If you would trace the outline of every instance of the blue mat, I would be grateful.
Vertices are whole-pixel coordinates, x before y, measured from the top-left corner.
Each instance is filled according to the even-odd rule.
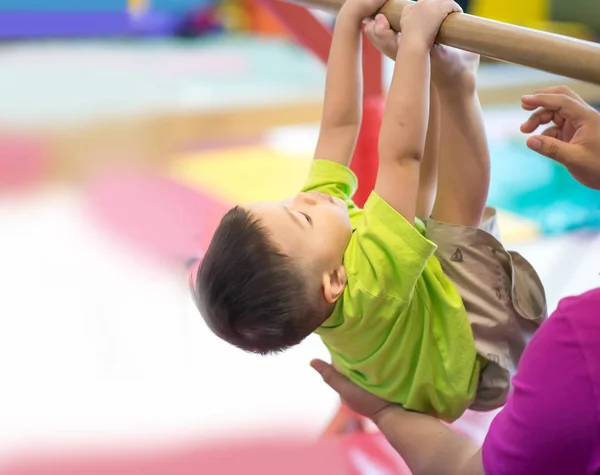
[[[600,229],[600,192],[588,189],[574,180],[563,166],[531,151],[524,145],[522,138],[491,144],[492,164],[491,169],[492,177],[489,201],[491,205],[518,214],[539,224],[543,233],[554,234],[582,228],[593,229]]]

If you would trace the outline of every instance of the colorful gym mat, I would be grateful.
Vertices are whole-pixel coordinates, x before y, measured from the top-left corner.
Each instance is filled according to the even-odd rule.
[[[579,185],[561,165],[542,157],[527,149],[521,135],[491,138],[492,174],[489,203],[499,209],[502,236],[506,241],[529,239],[542,234],[555,234],[581,228],[600,229],[600,195]],[[312,157],[310,152],[293,153],[283,147],[266,144],[185,154],[173,161],[170,172],[172,178],[215,197],[220,202],[234,204],[263,200],[279,200],[296,192],[301,186],[308,172]]]
[[[51,124],[67,124],[103,117],[150,114],[160,111],[208,111],[317,100],[322,96],[325,69],[312,55],[287,41],[253,37],[216,36],[190,41],[100,42],[9,44],[0,53],[0,66],[4,72],[0,78],[0,124],[19,125],[25,128]],[[501,209],[501,226],[505,240],[526,239],[541,233],[550,234],[583,227],[600,227],[600,195],[590,192],[574,182],[559,165],[535,155],[523,146],[524,138],[518,134],[518,122],[513,111],[488,120],[493,160],[490,202]],[[304,146],[299,154],[297,138],[295,144],[280,147],[271,142],[187,153],[175,159],[170,172],[171,177],[219,203],[219,212],[235,203],[266,199],[278,199],[293,193],[300,187],[308,169],[312,151]],[[480,80],[483,89],[516,86],[526,92],[549,75],[532,70],[504,65],[481,68]],[[210,207],[208,222],[213,224],[218,213]],[[316,136],[308,134],[300,140],[305,145],[313,141]],[[210,235],[210,228],[204,226],[202,236]],[[147,215],[140,207],[139,217]],[[186,241],[186,251],[193,239]],[[498,129],[511,131],[498,134]]]

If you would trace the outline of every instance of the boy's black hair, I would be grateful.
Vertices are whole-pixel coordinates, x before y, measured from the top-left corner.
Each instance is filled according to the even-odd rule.
[[[231,209],[223,218],[215,233],[199,268],[193,291],[196,304],[208,326],[220,338],[246,351],[265,355],[282,351],[298,343],[316,329],[315,321],[322,306],[315,302],[311,302],[303,274],[271,241],[266,231],[249,211],[239,206]]]

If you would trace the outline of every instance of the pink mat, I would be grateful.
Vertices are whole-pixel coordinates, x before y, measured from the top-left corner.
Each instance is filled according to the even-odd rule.
[[[383,475],[407,475],[406,467],[400,458],[379,434],[359,434],[351,437],[322,440],[318,442],[283,440],[236,442],[232,441],[210,446],[192,446],[179,450],[151,450],[134,454],[123,453],[100,457],[96,455],[65,457],[52,456],[44,460],[32,454],[7,466],[3,473],[9,475],[57,474],[66,475],[191,475],[195,474],[220,475],[360,475],[368,473]]]
[[[49,169],[45,145],[42,141],[33,137],[22,135],[0,133],[0,190],[12,190],[33,185],[42,181],[45,177]]]
[[[97,176],[88,186],[87,193],[91,210],[93,214],[105,228],[126,238],[141,248],[165,258],[189,261],[190,258],[201,257],[208,245],[215,229],[228,206],[198,191],[168,178],[146,172],[130,171],[114,171]]]

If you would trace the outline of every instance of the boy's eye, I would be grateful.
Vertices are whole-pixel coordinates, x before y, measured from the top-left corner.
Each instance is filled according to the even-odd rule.
[[[303,214],[309,224],[312,224],[312,218],[308,215],[304,213],[300,213]]]

